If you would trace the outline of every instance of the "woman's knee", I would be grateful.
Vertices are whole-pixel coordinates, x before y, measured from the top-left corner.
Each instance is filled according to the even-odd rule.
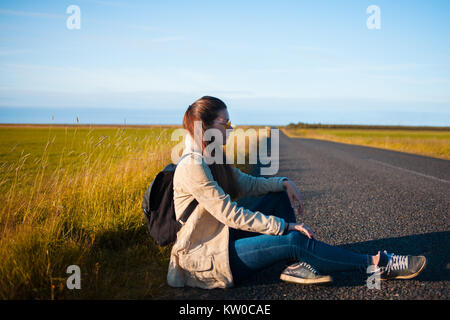
[[[289,239],[289,243],[292,245],[303,247],[309,247],[314,240],[310,239],[304,234],[298,231],[294,230],[291,230],[287,235],[287,236]]]
[[[283,191],[269,192],[265,195],[261,202],[261,205],[256,207],[256,209],[266,213],[271,214],[284,219],[290,223],[296,223],[296,219],[295,212],[291,205],[287,192],[284,189]]]
[[[281,209],[281,210],[285,211],[285,218],[288,222],[292,223],[296,223],[296,217],[294,209],[291,204],[288,194],[284,189],[283,191],[277,192],[279,197],[279,205]]]
[[[284,190],[282,191],[271,191],[265,194],[267,195],[263,196],[267,199],[269,199],[278,202],[282,201],[283,193],[287,196],[287,192]]]
[[[280,202],[282,202],[289,205],[289,207],[291,203],[287,192],[288,191],[284,190],[278,192],[280,197]]]

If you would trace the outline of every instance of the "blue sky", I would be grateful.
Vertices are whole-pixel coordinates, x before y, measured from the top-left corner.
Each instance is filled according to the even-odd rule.
[[[237,124],[286,124],[293,122],[450,125],[450,1],[344,1],[112,1],[4,1],[0,1],[0,122],[49,122],[53,114],[55,122],[70,123],[78,113],[82,123],[181,123],[183,114],[188,105],[203,95],[212,95],[220,98],[227,104],[232,121]],[[377,5],[381,11],[381,30],[369,30],[365,24],[369,16],[365,11],[369,5]],[[81,29],[68,30],[66,8],[76,4],[81,9]]]

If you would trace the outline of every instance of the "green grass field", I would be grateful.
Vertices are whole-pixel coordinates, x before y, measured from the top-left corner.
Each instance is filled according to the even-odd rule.
[[[0,297],[4,299],[21,298],[46,299],[75,298],[129,298],[156,295],[164,280],[162,276],[166,271],[167,249],[157,247],[146,233],[141,206],[142,196],[151,180],[170,160],[170,148],[177,143],[170,140],[171,128],[132,129],[83,127],[77,128],[47,127],[16,128],[0,127],[0,175],[2,208],[0,212]],[[67,290],[65,281],[67,265],[80,265],[82,276],[82,290]]]
[[[166,277],[171,246],[160,248],[149,236],[141,205],[144,192],[155,175],[171,161],[171,149],[180,142],[171,140],[171,135],[176,127],[142,127],[34,126],[26,127],[0,126],[0,264],[0,299],[125,299],[157,297],[166,286]],[[69,290],[66,286],[66,268],[70,265],[78,265],[81,270],[81,290]],[[252,166],[238,165],[241,170],[248,172]]]
[[[368,146],[428,156],[445,159],[450,159],[450,130],[441,129],[439,130],[426,130],[422,128],[415,130],[404,128],[386,128],[378,129],[372,128],[368,129],[358,128],[324,128],[320,127],[316,128],[308,128],[291,126],[282,129],[289,137],[300,137],[326,140],[338,142]]]

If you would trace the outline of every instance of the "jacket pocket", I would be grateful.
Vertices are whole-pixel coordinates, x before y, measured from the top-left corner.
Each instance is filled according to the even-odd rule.
[[[206,271],[211,270],[213,265],[212,260],[212,256],[205,256],[193,254],[185,254],[179,256],[179,263],[182,268],[189,271]]]

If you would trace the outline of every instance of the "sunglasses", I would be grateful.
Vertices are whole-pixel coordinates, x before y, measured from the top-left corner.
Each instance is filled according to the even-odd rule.
[[[223,125],[225,129],[232,128],[231,122],[230,120],[225,123],[221,122],[220,122],[216,120],[216,122],[222,125],[222,127]]]

